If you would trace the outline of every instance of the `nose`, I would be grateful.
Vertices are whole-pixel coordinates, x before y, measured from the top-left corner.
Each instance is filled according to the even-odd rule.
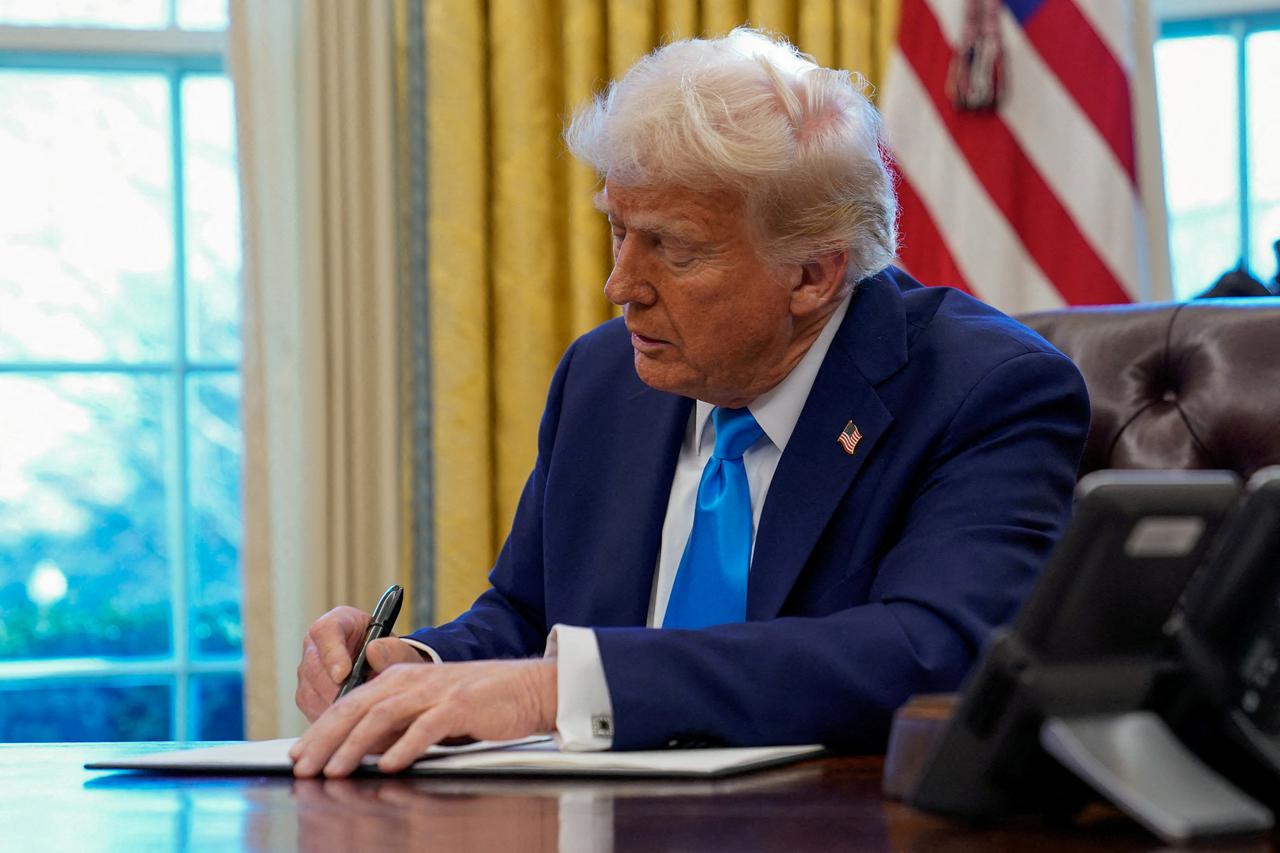
[[[622,240],[615,255],[614,265],[605,285],[605,295],[615,305],[624,306],[630,303],[636,303],[644,305],[652,304],[656,297],[656,292],[644,272],[644,260],[639,240],[633,238]]]

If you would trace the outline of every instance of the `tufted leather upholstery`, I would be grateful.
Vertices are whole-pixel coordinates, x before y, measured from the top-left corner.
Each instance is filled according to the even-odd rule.
[[[1214,299],[1189,303],[1073,308],[1018,317],[1073,359],[1085,377],[1093,409],[1091,429],[1079,475],[1105,468],[1231,469],[1246,478],[1260,468],[1280,463],[1280,299]]]

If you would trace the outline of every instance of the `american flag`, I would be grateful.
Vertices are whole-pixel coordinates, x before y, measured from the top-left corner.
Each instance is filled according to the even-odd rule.
[[[862,435],[856,425],[853,421],[849,421],[844,428],[836,440],[846,452],[851,455],[855,452],[857,445],[862,440]]]
[[[1007,311],[1016,312],[1080,304],[1124,303],[1167,292],[1168,283],[1154,281],[1150,269],[1167,277],[1167,262],[1150,263],[1142,195],[1157,193],[1148,203],[1163,206],[1158,168],[1153,179],[1141,180],[1132,95],[1135,68],[1134,0],[902,0],[898,41],[890,60],[882,101],[888,143],[900,177],[901,231],[900,263],[923,282],[960,287]],[[1168,251],[1162,239],[1151,253]]]

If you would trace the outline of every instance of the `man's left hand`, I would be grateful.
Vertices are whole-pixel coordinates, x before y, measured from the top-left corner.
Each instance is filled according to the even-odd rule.
[[[377,764],[381,772],[399,772],[417,760],[431,745],[452,737],[470,737],[479,740],[513,739],[554,730],[557,704],[555,659],[432,664],[396,664],[332,705],[318,718],[290,750],[295,776],[345,777],[357,768],[364,756],[387,746]]]

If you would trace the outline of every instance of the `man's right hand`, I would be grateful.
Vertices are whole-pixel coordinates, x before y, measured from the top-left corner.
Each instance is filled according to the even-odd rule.
[[[303,641],[302,656],[297,672],[296,704],[310,722],[314,722],[332,703],[338,691],[350,672],[353,660],[357,654],[370,618],[369,614],[352,607],[343,605],[330,610],[313,623]],[[414,648],[396,638],[389,637],[372,642],[366,656],[370,679],[395,663],[421,663],[425,660]]]

